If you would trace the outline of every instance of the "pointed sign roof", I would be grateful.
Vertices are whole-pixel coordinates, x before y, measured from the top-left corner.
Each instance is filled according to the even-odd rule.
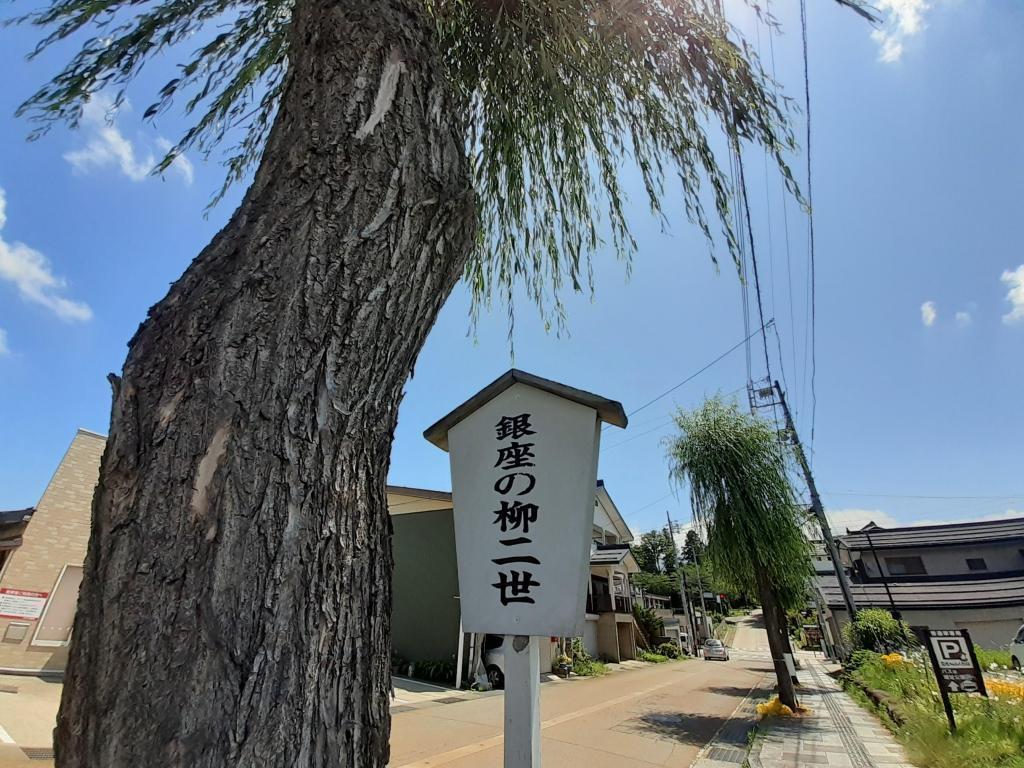
[[[515,384],[520,383],[581,404],[594,409],[601,420],[619,427],[626,427],[628,421],[621,404],[615,401],[513,368],[511,369],[424,431],[424,438],[444,450],[448,450],[448,431],[457,424],[491,400]]]

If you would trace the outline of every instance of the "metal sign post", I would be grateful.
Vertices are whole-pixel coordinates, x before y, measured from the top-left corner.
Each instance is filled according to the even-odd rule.
[[[424,437],[450,454],[461,615],[463,631],[505,636],[505,768],[540,768],[539,678],[542,637],[580,637],[583,633],[594,514],[598,452],[602,421],[624,427],[627,421],[620,403],[512,369],[425,431]]]
[[[926,644],[936,677],[943,704],[949,723],[951,732],[956,733],[956,722],[949,695],[954,694],[969,694],[976,693],[987,697],[983,675],[967,630],[939,630],[927,629],[926,634]]]

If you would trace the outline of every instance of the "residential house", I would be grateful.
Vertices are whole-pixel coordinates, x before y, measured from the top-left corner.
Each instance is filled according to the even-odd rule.
[[[462,633],[461,626],[452,497],[449,493],[389,485],[388,502],[392,520],[394,561],[392,631],[393,654],[407,662],[454,660],[463,679],[477,661],[482,638]],[[583,645],[591,655],[617,661],[636,657],[639,630],[633,617],[632,605],[641,595],[631,586],[629,575],[639,570],[628,545],[634,538],[602,482],[598,481],[595,497],[592,549]],[[549,670],[561,639],[552,637],[541,659],[542,669]]]
[[[1024,518],[916,527],[883,528],[873,523],[837,539],[841,559],[848,572],[857,608],[877,607],[895,610],[913,627],[968,628],[973,641],[985,647],[1005,646],[1024,622]],[[834,630],[849,620],[835,575],[819,575],[819,592],[833,615]]]
[[[80,428],[73,439],[35,509],[0,513],[0,670],[61,673],[64,669],[90,529],[91,505],[106,437]],[[469,638],[461,633],[452,502],[450,493],[389,486],[387,498],[394,531],[393,646],[395,654],[411,661],[469,659]],[[630,587],[629,575],[638,569],[627,545],[634,537],[600,481],[595,493],[594,541],[584,642],[591,654],[617,660],[635,657],[638,629],[633,622],[631,608],[634,599],[652,600],[652,596],[640,596]],[[548,667],[558,645],[553,640],[544,660]]]

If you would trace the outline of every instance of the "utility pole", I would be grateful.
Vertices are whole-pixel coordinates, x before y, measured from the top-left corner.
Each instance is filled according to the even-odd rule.
[[[696,655],[697,649],[696,627],[695,618],[692,614],[692,608],[688,596],[688,588],[685,571],[682,561],[679,565],[680,583],[680,593],[683,605],[684,616],[688,625],[688,629],[690,649],[691,655]],[[669,511],[666,509],[667,532],[674,549],[675,549],[674,530]],[[680,555],[683,551],[680,547]],[[679,557],[680,562],[683,557]]]
[[[794,423],[782,388],[776,379],[774,387],[784,413],[788,433],[809,490],[813,512],[818,522],[837,576],[851,622],[857,618],[857,607],[844,569],[840,561],[838,551],[828,522],[808,463]]]
[[[711,638],[712,633],[704,596],[704,587],[700,569],[699,558],[695,550],[693,556],[698,583],[698,588],[702,610],[702,618],[704,626],[708,633]]]

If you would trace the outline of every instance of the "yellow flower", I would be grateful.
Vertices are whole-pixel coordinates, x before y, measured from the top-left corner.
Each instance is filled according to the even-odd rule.
[[[989,693],[997,696],[1010,698],[1024,701],[1024,684],[997,680],[987,680],[986,686]]]
[[[789,707],[781,703],[777,696],[769,701],[757,705],[756,709],[758,714],[763,717],[768,716],[790,716],[794,713]]]
[[[884,655],[881,657],[885,665],[890,668],[894,668],[902,666],[906,661],[902,654],[897,652]]]

